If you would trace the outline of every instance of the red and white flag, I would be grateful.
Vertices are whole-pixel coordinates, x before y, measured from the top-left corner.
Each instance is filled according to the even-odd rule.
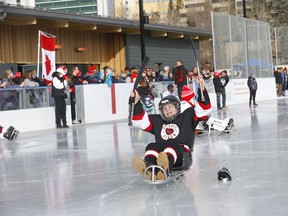
[[[52,79],[52,74],[55,70],[56,72],[55,57],[55,50],[56,36],[48,34],[42,32],[40,33],[41,41],[42,61],[42,75],[44,79],[51,81]]]

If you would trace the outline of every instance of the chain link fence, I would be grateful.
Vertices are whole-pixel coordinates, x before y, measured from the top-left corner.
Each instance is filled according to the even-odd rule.
[[[255,20],[247,19],[240,17],[224,14],[212,12],[213,50],[214,48],[214,65],[215,71],[227,70],[231,78],[247,78],[251,74],[256,74],[256,77],[269,77],[273,76],[273,70],[272,55],[270,35],[270,27],[269,23]]]

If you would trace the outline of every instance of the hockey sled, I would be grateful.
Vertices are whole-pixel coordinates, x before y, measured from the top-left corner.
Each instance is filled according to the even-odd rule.
[[[185,176],[185,173],[189,170],[192,165],[193,160],[192,159],[192,150],[189,151],[184,151],[183,154],[182,165],[179,167],[173,167],[169,174],[161,167],[157,165],[152,165],[148,166],[144,172],[144,176],[149,176],[148,172],[151,172],[152,175],[150,180],[145,179],[147,180],[145,181],[151,184],[161,184],[166,183],[172,181],[178,182],[183,180]],[[158,180],[156,176],[159,170],[161,170],[164,174],[164,179]]]
[[[235,127],[233,118],[227,118],[223,120],[218,119],[210,117],[207,121],[203,121],[199,122],[196,128],[196,134],[200,135],[201,134],[207,131],[209,136],[212,130],[213,130],[219,133],[217,134],[220,135],[222,133],[230,133],[230,132],[235,130]]]
[[[151,180],[147,180],[147,178],[145,181],[151,184],[163,184],[169,182],[173,180],[174,181],[181,181],[184,179],[186,170],[179,170],[171,171],[168,175],[166,172],[163,168],[157,165],[150,165],[152,166],[148,166],[144,172],[144,176],[148,175],[148,172],[150,172],[152,173],[152,177]],[[156,175],[159,170],[161,170],[164,174],[165,175],[164,179],[158,180],[156,176]]]

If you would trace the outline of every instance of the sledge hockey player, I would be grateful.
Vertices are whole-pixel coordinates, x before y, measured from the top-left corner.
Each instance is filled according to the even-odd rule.
[[[18,129],[17,131],[13,126],[11,126],[5,130],[5,128],[0,125],[0,140],[2,136],[2,132],[3,133],[3,137],[9,140],[15,140],[17,137],[19,133]]]
[[[195,133],[195,129],[199,121],[203,119],[207,119],[211,112],[211,106],[209,96],[204,86],[203,78],[198,78],[197,82],[202,84],[202,89],[198,88],[198,92],[203,91],[203,100],[200,92],[199,96],[194,107],[189,100],[193,100],[194,96],[192,90],[188,95],[183,95],[181,103],[175,95],[164,96],[159,103],[159,114],[148,115],[139,101],[140,98],[137,90],[133,91],[130,96],[131,98],[135,97],[135,103],[134,112],[132,118],[133,125],[155,136],[155,142],[148,144],[145,151],[144,161],[140,157],[135,157],[132,162],[136,170],[141,174],[145,174],[146,180],[152,180],[152,178],[158,180],[165,180],[169,174],[170,171],[177,170],[188,170],[192,164],[192,153],[194,145]],[[147,170],[145,169],[151,165],[157,165],[163,169],[156,169],[153,174],[151,170]]]
[[[209,116],[208,115],[206,119],[203,119],[197,124],[195,133],[200,136],[203,132],[208,131],[208,135],[210,135],[211,130],[213,130],[218,131],[218,135],[223,132],[225,133],[229,133],[232,129],[234,126],[234,120],[231,118],[226,118],[223,120],[217,119]],[[190,106],[195,106],[196,104],[198,95],[196,94],[195,96],[194,92],[187,86],[183,86],[182,91],[182,97],[184,97],[184,98],[190,95],[190,97],[192,96],[191,94],[193,94],[193,99],[185,99],[192,105]]]
[[[200,121],[197,126],[196,129],[196,133],[199,135],[203,133],[204,131],[208,131],[208,135],[210,135],[211,130],[214,130],[218,132],[218,135],[222,133],[230,133],[230,132],[234,126],[234,122],[233,118],[226,118],[222,120],[211,117],[206,121]]]

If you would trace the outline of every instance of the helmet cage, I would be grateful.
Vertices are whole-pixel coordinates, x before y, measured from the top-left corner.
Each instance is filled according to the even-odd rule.
[[[161,99],[158,106],[159,112],[160,115],[163,120],[168,122],[174,120],[180,113],[180,102],[178,98],[172,95],[170,95]],[[164,106],[168,104],[173,104],[175,107],[177,111],[176,114],[168,117],[165,116],[163,110]]]

